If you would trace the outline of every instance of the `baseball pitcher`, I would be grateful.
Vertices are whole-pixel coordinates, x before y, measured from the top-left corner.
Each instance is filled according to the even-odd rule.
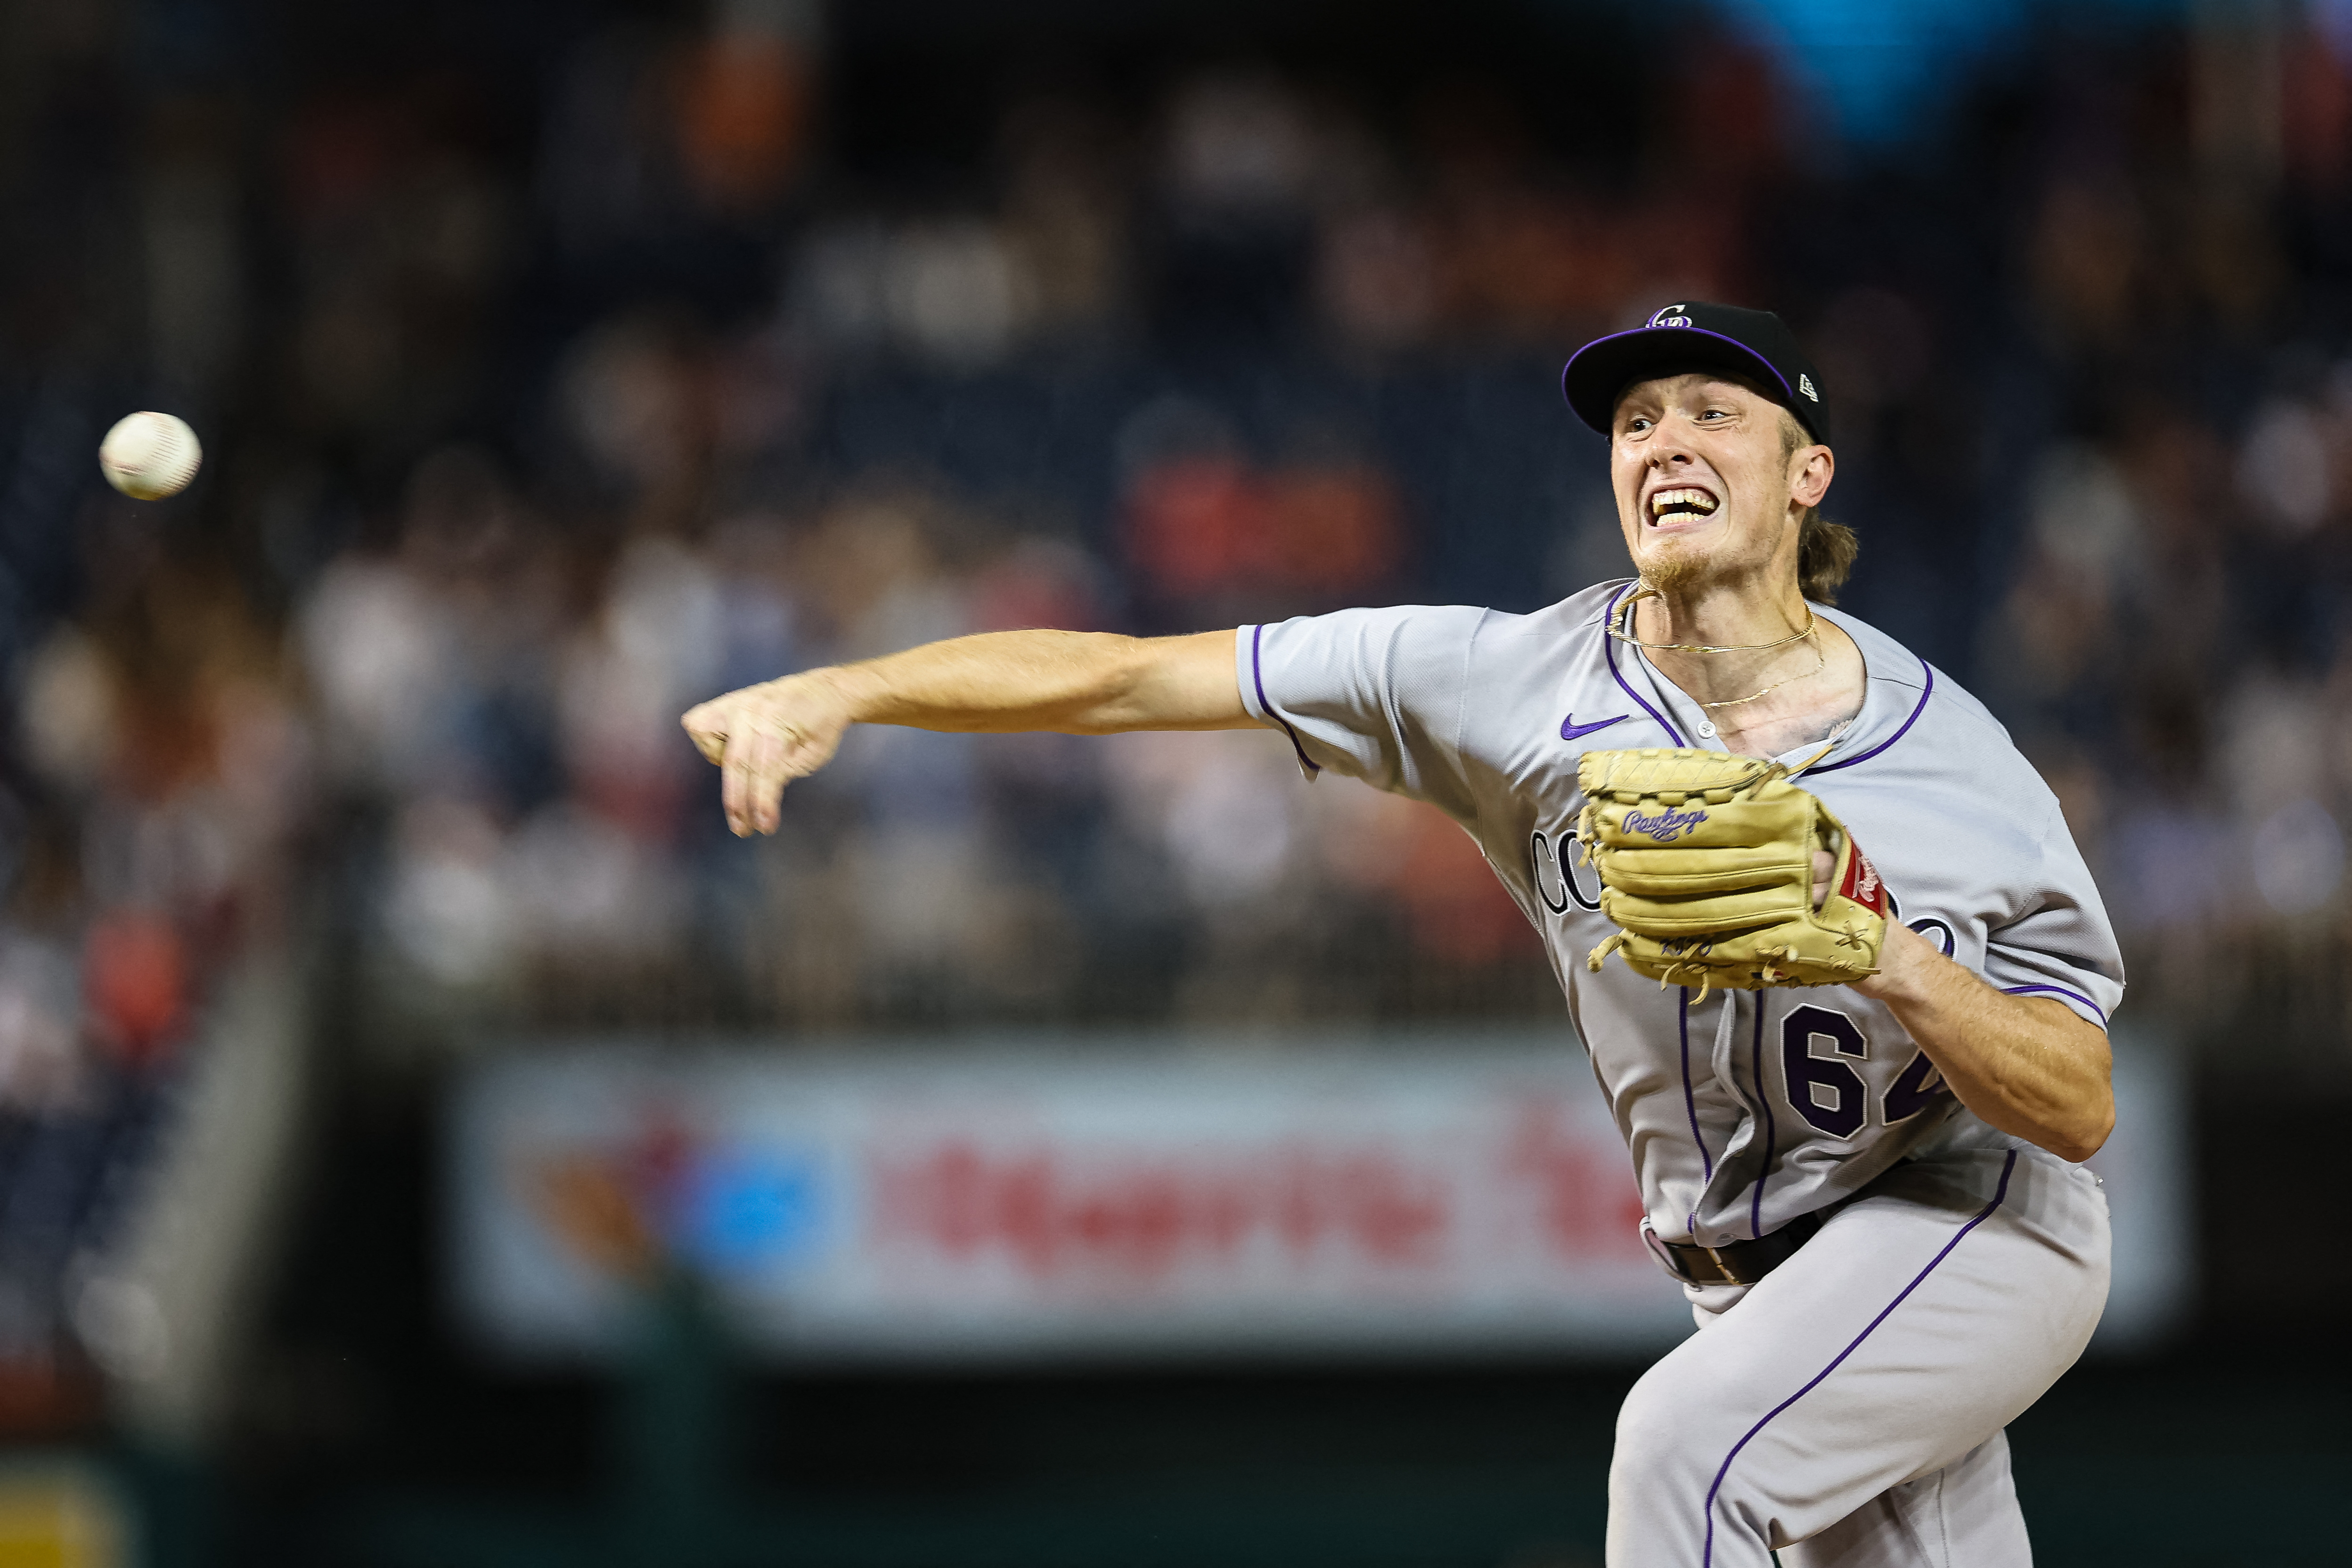
[[[2113,1124],[2105,1021],[2122,996],[2123,970],[2104,908],[2051,793],[1979,702],[1889,637],[1831,606],[1854,555],[1853,536],[1818,514],[1835,471],[1825,388],[1776,315],[1687,301],[1579,351],[1562,376],[1570,407],[1608,439],[1612,485],[1634,574],[1526,616],[1472,607],[1364,609],[1163,640],[1038,631],[972,637],[745,689],[693,709],[684,724],[723,776],[724,806],[736,833],[773,831],[784,784],[821,767],[855,721],[970,731],[1278,729],[1308,779],[1334,771],[1438,806],[1467,830],[1548,945],[1575,1026],[1631,1151],[1650,1249],[1687,1294],[1701,1329],[1642,1377],[1619,1416],[1607,1552],[1612,1568],[1752,1568],[1764,1563],[2019,1568],[2032,1561],[2002,1430],[2074,1363],[2108,1291],[2109,1221],[2089,1158]]]

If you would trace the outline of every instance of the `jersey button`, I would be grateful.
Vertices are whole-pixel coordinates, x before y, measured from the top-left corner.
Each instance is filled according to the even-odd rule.
[[[1696,726],[1696,732],[1699,735],[1711,738],[1717,734],[1717,728],[1710,722],[1702,721]]]

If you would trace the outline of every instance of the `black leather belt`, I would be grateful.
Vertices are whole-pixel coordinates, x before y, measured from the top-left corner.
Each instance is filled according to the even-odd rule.
[[[1822,1227],[1822,1216],[1808,1213],[1760,1238],[1712,1247],[1667,1242],[1644,1228],[1644,1237],[1670,1273],[1688,1283],[1701,1286],[1726,1283],[1753,1285],[1791,1257]]]

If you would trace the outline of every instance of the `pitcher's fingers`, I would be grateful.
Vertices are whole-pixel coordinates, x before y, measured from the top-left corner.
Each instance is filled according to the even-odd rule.
[[[782,761],[782,749],[780,745],[773,753],[770,764],[753,775],[750,791],[751,826],[761,834],[773,834],[780,823],[780,803],[782,792],[792,774]]]
[[[740,749],[730,744],[721,762],[721,804],[730,831],[740,837],[745,832],[743,811],[747,775],[742,753],[748,747]]]
[[[683,721],[690,739],[708,762],[715,765],[723,765],[728,736],[724,729],[706,724],[699,726],[690,721]],[[694,716],[688,715],[687,720],[691,721]]]
[[[788,781],[808,776],[825,765],[833,755],[835,736],[814,734],[795,727],[788,735],[782,752],[784,779]]]
[[[723,698],[698,703],[681,716],[680,723],[703,756],[714,765],[722,765],[728,733],[734,725],[734,715]]]
[[[750,771],[747,805],[750,828],[760,833],[774,833],[780,822],[780,796],[788,781],[809,770],[794,765],[793,758],[801,749],[801,734],[795,728],[769,720],[757,726],[761,743],[755,751]]]
[[[1811,894],[1813,906],[1817,910],[1825,901],[1835,868],[1835,858],[1826,851],[1815,849],[1811,855],[1813,879]]]
[[[722,800],[730,830],[740,837],[755,831],[757,793],[761,773],[774,770],[773,753],[779,738],[765,727],[755,724],[741,729],[729,740],[722,767]]]

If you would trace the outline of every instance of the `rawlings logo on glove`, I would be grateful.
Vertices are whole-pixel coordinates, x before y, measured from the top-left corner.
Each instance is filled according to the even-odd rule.
[[[1638,812],[1628,813],[1623,820],[1624,830],[1628,835],[1644,836],[1661,843],[1670,842],[1706,820],[1706,811],[1680,812],[1670,809],[1655,816],[1644,816]]]
[[[1887,916],[1885,884],[1843,826],[1815,796],[1791,784],[1782,764],[1729,753],[1693,750],[1647,749],[1589,752],[1580,761],[1580,781],[1587,798],[1576,835],[1601,879],[1601,911],[1621,929],[1590,955],[1587,967],[1597,973],[1612,952],[1621,952],[1631,968],[1663,984],[1744,989],[1841,984],[1875,973]],[[1818,849],[1835,857],[1829,890],[1818,910],[1812,906],[1813,855]]]

